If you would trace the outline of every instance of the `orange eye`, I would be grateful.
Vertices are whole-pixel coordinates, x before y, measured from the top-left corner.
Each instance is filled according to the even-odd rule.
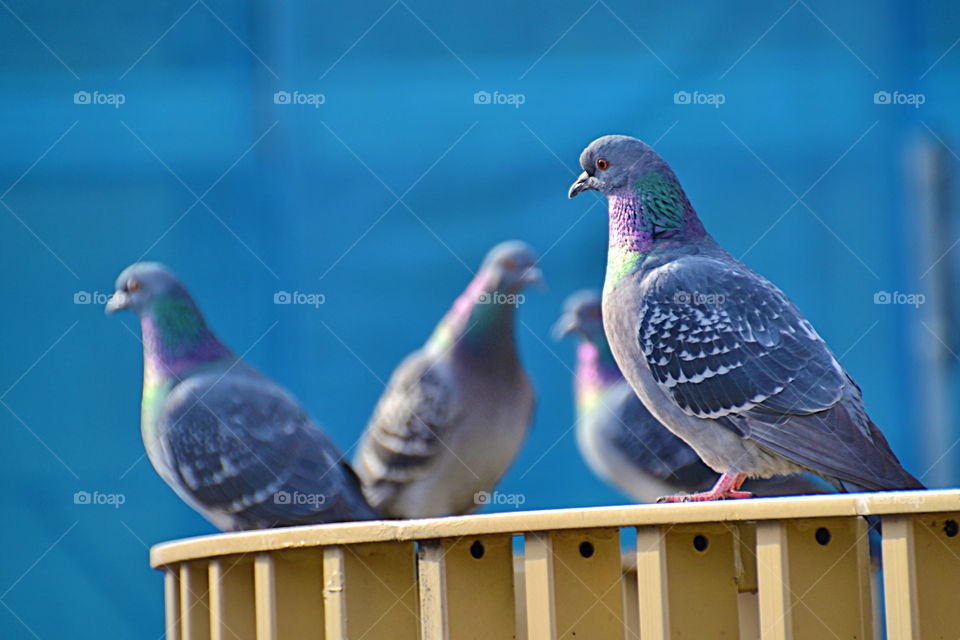
[[[511,258],[507,258],[502,262],[503,267],[508,270],[513,270],[517,268],[517,264],[515,260]]]
[[[127,291],[133,292],[139,290],[141,285],[139,281],[135,279],[130,279],[127,283]]]
[[[605,170],[609,168],[609,164],[607,160],[603,158],[599,158],[596,162],[597,169],[601,170]]]

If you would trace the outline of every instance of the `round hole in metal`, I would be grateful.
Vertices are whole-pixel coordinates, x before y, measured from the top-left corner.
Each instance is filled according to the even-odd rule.
[[[943,530],[947,537],[956,537],[960,532],[960,528],[956,520],[947,520],[944,524]]]
[[[709,541],[707,537],[701,534],[699,534],[694,537],[693,541],[693,545],[695,549],[699,552],[703,552],[707,549],[709,545]]]
[[[830,542],[832,537],[830,532],[828,528],[824,527],[821,527],[816,530],[815,534],[815,538],[818,543],[822,546],[826,546]]]

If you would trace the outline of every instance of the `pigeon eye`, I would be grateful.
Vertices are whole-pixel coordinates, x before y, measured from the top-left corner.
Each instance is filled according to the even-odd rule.
[[[517,269],[517,264],[515,260],[511,258],[507,258],[502,263],[504,268],[511,271]]]
[[[132,292],[139,290],[141,286],[140,282],[136,279],[131,279],[127,281],[126,287],[127,291]]]
[[[609,168],[609,162],[603,158],[599,158],[596,162],[597,169],[601,170],[605,170]]]

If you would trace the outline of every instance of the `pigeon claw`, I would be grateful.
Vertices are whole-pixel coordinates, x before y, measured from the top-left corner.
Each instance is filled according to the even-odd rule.
[[[709,491],[690,494],[684,494],[663,496],[657,499],[657,503],[669,503],[692,502],[733,499],[740,499],[751,498],[755,494],[745,491],[731,491],[724,493],[720,493],[713,490]]]
[[[658,498],[657,503],[670,503],[707,501],[731,499],[743,499],[753,497],[752,492],[740,491],[740,487],[747,478],[746,474],[723,473],[718,480],[714,487],[707,491],[703,492],[665,496]]]

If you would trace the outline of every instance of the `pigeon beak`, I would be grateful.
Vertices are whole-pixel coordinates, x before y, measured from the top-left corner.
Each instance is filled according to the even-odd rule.
[[[568,193],[568,198],[572,198],[586,190],[598,190],[596,178],[584,171],[571,186]]]
[[[569,314],[564,314],[554,325],[551,330],[551,334],[554,340],[560,341],[568,336],[577,330],[578,326],[577,319]]]
[[[535,266],[532,266],[525,271],[522,277],[523,286],[535,286],[541,290],[546,288],[546,283],[541,269]]]
[[[115,312],[126,308],[128,302],[126,293],[117,289],[105,305],[105,314],[111,314]]]

